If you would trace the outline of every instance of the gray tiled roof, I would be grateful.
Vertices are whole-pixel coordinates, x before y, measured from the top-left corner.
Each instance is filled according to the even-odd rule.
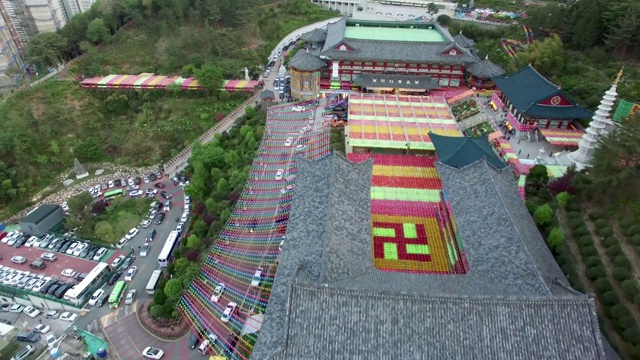
[[[38,224],[50,215],[58,210],[60,207],[59,205],[51,204],[43,204],[35,209],[19,220],[21,222],[36,224]]]
[[[465,48],[472,48],[476,45],[474,40],[470,39],[463,35],[462,30],[461,30],[458,35],[454,36],[453,38],[456,43],[461,46]]]
[[[260,96],[261,100],[271,99],[275,99],[276,98],[274,93],[272,90],[266,89],[260,93]]]
[[[475,76],[480,78],[489,79],[495,76],[499,76],[504,74],[505,70],[500,67],[489,60],[487,55],[485,59],[472,65],[467,67],[466,70],[471,74]]]
[[[593,299],[583,296],[566,299],[524,298],[446,298],[414,296],[395,296],[348,291],[295,284],[292,288],[289,303],[287,339],[281,352],[275,359],[489,359],[495,360],[510,359],[605,359]],[[266,358],[253,356],[254,360]]]
[[[316,56],[304,49],[300,49],[289,61],[288,65],[289,67],[304,71],[309,71],[321,69],[327,65],[324,60],[322,60]]]
[[[482,160],[461,169],[454,169],[440,163],[435,163],[453,211],[469,265],[469,273],[462,275],[417,274],[381,271],[374,268],[372,260],[370,213],[371,160],[355,165],[337,154],[315,162],[299,160],[295,194],[287,235],[262,327],[252,354],[252,359],[440,359],[601,359],[605,357],[593,301],[570,288],[533,223],[519,195],[515,181],[509,169],[498,171]]]
[[[315,29],[302,35],[301,38],[302,39],[306,41],[311,42],[317,43],[325,41],[327,37],[327,33],[324,29],[318,28]]]
[[[370,181],[373,164],[372,160],[356,164],[350,162],[338,154],[333,154],[323,159],[313,162],[297,158],[296,187],[285,240],[276,275],[261,331],[251,358],[262,359],[267,358],[270,353],[284,346],[286,336],[289,287],[294,278],[312,279],[319,283],[333,281],[347,277],[356,277],[367,269],[359,266],[363,263],[371,263],[372,256],[370,220]]]
[[[341,18],[343,19],[337,21],[333,23],[329,23],[327,26],[327,34],[323,49],[323,51],[331,48],[341,42],[344,38],[346,27],[346,18]]]
[[[345,60],[368,60],[370,59],[405,62],[430,62],[458,64],[463,64],[478,60],[463,49],[459,49],[464,54],[456,55],[441,54],[450,48],[453,44],[447,43],[397,42],[353,39],[347,39],[348,43],[357,49],[353,51],[347,51],[333,50],[325,44],[321,54],[332,59]]]

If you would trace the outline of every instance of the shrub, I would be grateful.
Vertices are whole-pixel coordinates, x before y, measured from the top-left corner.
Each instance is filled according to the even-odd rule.
[[[637,225],[632,225],[632,226],[628,228],[626,233],[628,236],[632,236],[638,234],[640,234],[640,225],[636,224]]]
[[[574,219],[571,219],[569,222],[572,228],[575,229],[585,226],[585,224],[582,218],[578,218]]]
[[[634,225],[636,225],[637,221],[636,219],[630,218],[625,218],[619,221],[620,225],[620,226],[625,229],[627,229]]]
[[[605,270],[601,267],[594,267],[592,268],[591,268],[586,271],[586,275],[590,280],[594,281],[601,278],[606,278],[606,274]]]
[[[633,317],[623,317],[615,321],[619,328],[620,328],[624,331],[625,330],[636,327],[636,323]]]
[[[530,200],[526,200],[525,203],[525,205],[530,214],[533,214],[534,212],[537,207],[537,205],[534,201]]]
[[[602,262],[598,256],[591,256],[589,257],[585,257],[584,262],[586,267],[588,268],[600,266],[603,266]]]
[[[597,228],[600,229],[604,227],[609,225],[609,222],[605,219],[599,219],[594,222],[594,223]]]
[[[604,244],[606,247],[610,247],[615,245],[619,245],[619,242],[617,238],[613,237],[608,237],[604,240]]]
[[[578,239],[578,243],[580,247],[588,246],[593,245],[593,241],[591,237],[587,235],[583,236],[582,236]]]
[[[583,225],[575,229],[573,233],[576,236],[582,237],[583,236],[591,234],[589,232],[589,231],[586,226]]]
[[[623,255],[619,256],[617,256],[613,261],[614,266],[619,267],[630,269],[631,267],[630,261]]]
[[[612,285],[606,277],[601,277],[603,278],[599,278],[594,281],[593,282],[593,287],[596,292],[602,294],[608,292],[613,291]]]
[[[635,305],[639,306],[640,304],[640,294],[635,296],[634,297],[633,301]]]
[[[581,219],[582,221],[582,213],[579,211],[572,211],[568,212],[568,217],[571,219]]]
[[[450,16],[443,14],[437,17],[438,24],[439,23],[444,26],[447,26],[451,24],[452,22],[452,20]]]
[[[537,224],[543,227],[550,224],[552,222],[554,214],[553,210],[549,204],[545,204],[538,207],[535,211],[533,216]]]
[[[620,246],[621,245],[614,245],[606,250],[608,256],[612,258],[613,258],[622,254],[623,254],[622,250]]]
[[[568,198],[570,197],[569,193],[565,191],[561,192],[556,195],[556,202],[560,208],[565,208],[567,205]]]
[[[598,232],[601,236],[606,237],[611,236],[613,235],[613,231],[610,226],[606,226],[598,230]]]
[[[631,314],[628,308],[623,304],[618,304],[611,307],[611,317],[617,320],[625,317],[629,317],[632,315]]]
[[[598,254],[597,250],[592,246],[583,246],[585,247],[581,247],[580,250],[581,254],[585,257],[590,256],[594,256]]]
[[[635,280],[624,280],[620,285],[620,287],[628,299],[633,300],[634,297],[640,293],[637,286],[635,282]]]
[[[603,293],[600,298],[601,301],[604,306],[611,307],[620,303],[620,301],[617,295],[614,291],[608,291],[604,293]]]
[[[636,234],[634,235],[629,237],[629,241],[634,245],[640,245],[640,234]]]
[[[628,269],[627,268],[619,267],[615,267],[612,271],[612,275],[614,279],[620,282],[626,280],[630,279],[630,273]]]
[[[562,231],[559,227],[553,227],[549,233],[549,235],[547,239],[547,243],[548,245],[551,249],[555,249],[559,246],[563,244],[565,240],[565,237]]]
[[[624,331],[624,338],[630,343],[634,345],[636,345],[640,344],[640,331],[637,326],[635,326]]]
[[[601,219],[605,219],[606,217],[606,215],[604,211],[600,209],[594,209],[588,214],[591,219],[595,221],[596,220]]]

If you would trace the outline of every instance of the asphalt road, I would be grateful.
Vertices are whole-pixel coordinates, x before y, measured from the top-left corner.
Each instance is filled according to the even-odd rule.
[[[170,213],[168,212],[163,223],[159,225],[153,224],[146,229],[141,228],[138,234],[132,239],[124,250],[127,250],[132,247],[136,254],[137,258],[133,263],[138,269],[136,274],[128,286],[129,289],[137,289],[137,293],[138,299],[144,299],[153,297],[145,292],[145,287],[153,271],[159,268],[157,258],[163,245],[169,233],[175,229],[177,225],[176,218],[181,216],[183,212],[184,200],[185,195],[183,189],[179,186],[175,186],[172,181],[168,180],[165,175],[163,183],[167,186],[163,189],[173,195]],[[107,304],[100,308],[96,308],[88,305],[85,307],[86,313],[77,320],[76,326],[90,331],[94,331],[96,327],[95,321],[102,319],[101,324],[104,327],[133,312],[132,305],[124,305],[124,300],[118,309],[110,309]],[[151,244],[149,255],[145,257],[141,257],[137,255],[139,252],[138,247],[145,243],[146,234],[148,229],[156,229],[157,233]],[[154,182],[147,184],[141,184],[141,188],[144,192],[148,188],[153,188]],[[103,288],[109,294],[113,287],[105,284]],[[165,200],[159,196],[159,190],[156,200],[164,202]],[[123,280],[125,274],[120,278]]]

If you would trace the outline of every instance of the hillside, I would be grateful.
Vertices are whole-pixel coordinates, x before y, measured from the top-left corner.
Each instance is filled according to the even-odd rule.
[[[61,172],[71,168],[76,157],[85,162],[104,161],[136,166],[156,164],[171,157],[191,142],[244,100],[249,94],[229,94],[225,92],[134,92],[82,90],[71,78],[77,74],[91,75],[118,73],[136,74],[143,72],[190,75],[204,64],[212,64],[221,70],[221,76],[230,79],[243,77],[242,69],[247,65],[255,75],[260,72],[259,65],[282,37],[300,26],[336,16],[331,12],[305,1],[280,2],[249,0],[220,4],[205,20],[200,2],[170,11],[161,7],[145,8],[142,2],[122,2],[115,0],[74,17],[58,34],[47,35],[48,41],[60,40],[58,45],[48,44],[64,58],[71,59],[83,53],[79,59],[69,62],[70,75],[63,81],[51,80],[37,87],[14,94],[0,105],[0,122],[3,126],[0,140],[0,220],[24,208],[34,193],[51,183]],[[41,68],[51,65],[33,52],[29,51],[30,59]],[[92,32],[95,24],[103,27],[104,33],[98,42]],[[238,5],[244,9],[243,15],[225,16],[228,12],[238,11]]]

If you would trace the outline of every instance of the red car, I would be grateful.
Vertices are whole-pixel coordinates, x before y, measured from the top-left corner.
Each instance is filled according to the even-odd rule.
[[[165,184],[160,182],[159,183],[155,183],[154,187],[155,186],[157,188],[165,188]]]

